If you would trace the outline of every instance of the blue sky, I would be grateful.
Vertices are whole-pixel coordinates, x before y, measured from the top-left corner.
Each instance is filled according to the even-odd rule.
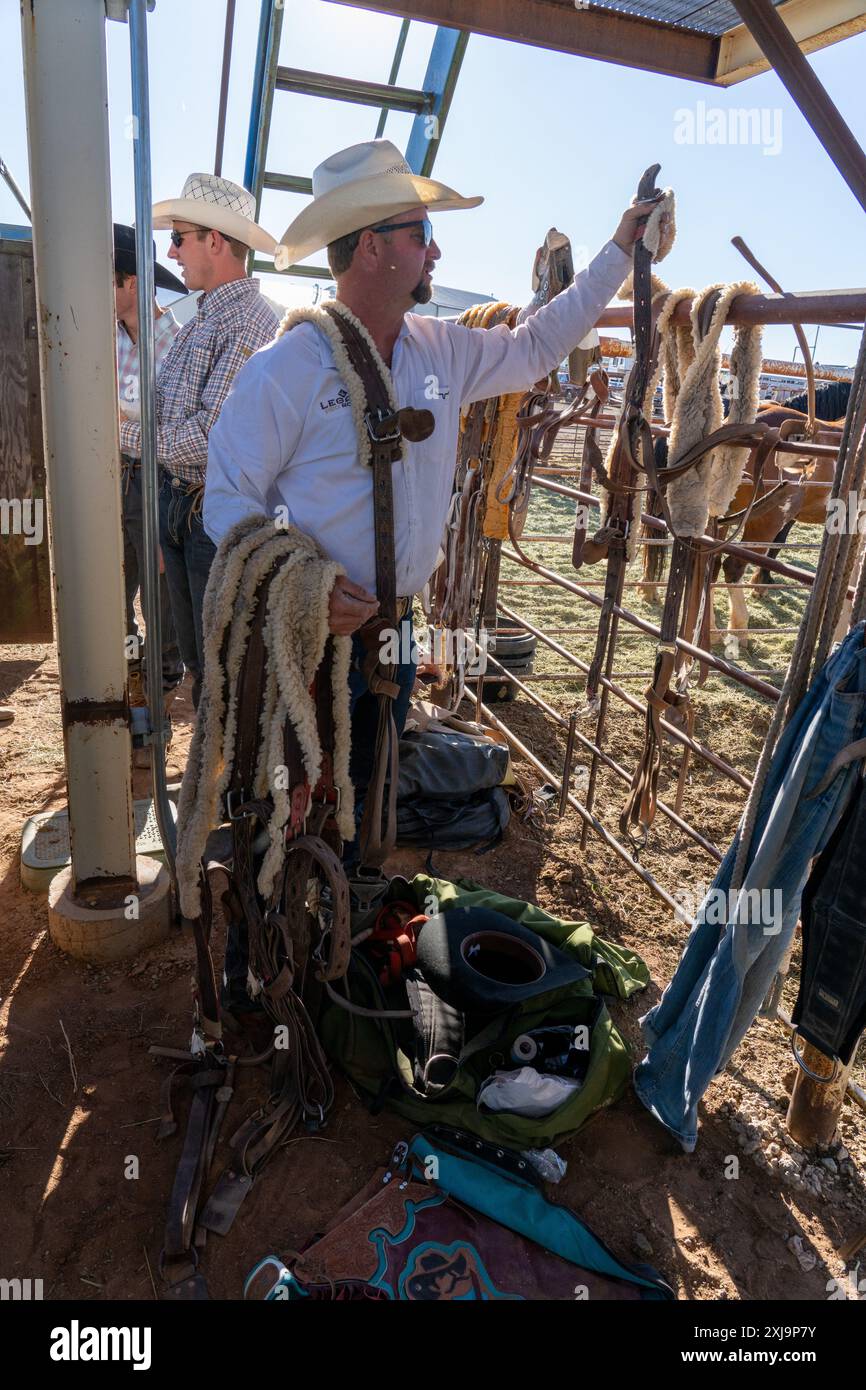
[[[724,90],[472,35],[433,173],[465,194],[485,194],[486,202],[475,211],[441,214],[435,232],[443,253],[438,275],[442,283],[525,303],[533,254],[547,228],[555,224],[591,255],[611,234],[646,165],[661,162],[660,181],[676,190],[679,238],[659,273],[673,287],[747,278],[751,272],[729,243],[739,233],[786,289],[852,288],[864,282],[864,214],[773,72]],[[188,172],[213,166],[225,5],[222,0],[158,0],[149,24],[154,199],[178,194]],[[290,66],[386,82],[400,21],[321,0],[287,0],[280,62]],[[283,172],[304,174],[335,149],[375,135],[377,111],[276,93],[268,165]],[[26,193],[28,178],[18,0],[0,0],[0,153]],[[107,25],[113,211],[117,221],[133,220],[128,29],[112,22]],[[238,0],[224,167],[227,177],[242,178],[259,0]],[[866,144],[866,33],[812,55],[813,66],[860,142]],[[696,143],[699,130],[711,139],[719,125],[711,109],[756,109],[765,131],[756,143]],[[434,30],[413,23],[398,82],[420,87]],[[827,327],[820,332],[817,357],[824,362],[853,362],[859,335]],[[266,195],[260,220],[278,238],[305,200],[273,192]],[[311,297],[311,282],[267,279],[267,292],[291,304]],[[795,342],[790,328],[770,328],[765,333],[765,355],[791,356]],[[21,222],[22,216],[7,187],[0,181],[0,221]],[[411,117],[391,114],[385,134],[404,147]],[[694,121],[695,143],[681,143]],[[163,259],[168,235],[156,233]]]

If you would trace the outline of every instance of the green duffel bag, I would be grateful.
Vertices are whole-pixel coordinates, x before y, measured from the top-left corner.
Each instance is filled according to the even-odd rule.
[[[331,1059],[344,1071],[364,1101],[375,1110],[387,1105],[418,1124],[442,1123],[521,1150],[554,1145],[579,1129],[594,1112],[618,1099],[628,1084],[632,1062],[599,991],[625,999],[648,983],[650,973],[638,956],[597,939],[587,923],[563,922],[535,907],[464,880],[455,884],[421,874],[411,881],[393,880],[388,898],[412,902],[427,915],[465,909],[493,909],[549,943],[583,969],[573,970],[573,978],[484,1017],[473,1016],[464,1036],[451,1036],[453,1064],[443,1084],[424,1085],[418,1054],[425,1046],[438,1053],[437,1046],[419,1025],[418,997],[411,980],[384,987],[363,948],[354,949],[347,978],[337,987],[356,1009],[406,1013],[415,1008],[415,1018],[370,1017],[326,1000],[319,1018],[319,1034]],[[589,1052],[580,1087],[548,1114],[532,1118],[507,1112],[478,1110],[478,1090],[494,1071],[515,1068],[510,1052],[519,1035],[559,1025],[583,1028]]]

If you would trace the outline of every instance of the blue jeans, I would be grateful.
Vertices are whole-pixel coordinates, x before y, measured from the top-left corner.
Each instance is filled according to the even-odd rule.
[[[373,770],[378,718],[378,704],[375,696],[371,694],[361,668],[365,650],[360,639],[356,634],[353,641],[349,682],[351,725],[350,774],[355,792],[355,839],[344,848],[343,863],[348,874],[357,868],[359,852],[358,832],[362,818],[364,797]],[[261,1007],[252,1003],[247,993],[248,943],[246,923],[233,918],[229,924],[226,943],[222,997],[222,1005],[238,1012],[245,1012]],[[398,737],[403,733],[418,661],[412,637],[412,623],[410,615],[400,621],[400,648],[411,660],[398,665],[395,679],[401,689],[393,702],[393,713]]]
[[[147,654],[137,627],[134,608],[134,598],[144,580],[144,539],[143,534],[141,469],[137,461],[124,457],[122,497],[125,590],[127,635],[138,637],[142,658],[128,662],[131,670],[146,668]],[[159,581],[162,645],[161,661],[163,694],[174,689],[183,678],[183,665],[175,634],[166,579],[161,573]]]
[[[164,475],[160,491],[160,539],[164,558],[165,572],[175,629],[183,663],[193,677],[192,704],[197,708],[201,692],[204,666],[202,623],[203,598],[216,548],[204,529],[200,511],[194,516],[192,512],[198,490],[177,479]]]
[[[866,733],[866,654],[863,623],[850,633],[820,671],[780,739],[761,796],[743,885],[734,903],[727,897],[739,840],[736,836],[697,915],[675,974],[659,1002],[641,1021],[649,1052],[634,1072],[636,1094],[658,1120],[676,1135],[686,1152],[693,1152],[697,1141],[697,1106],[713,1076],[723,1069],[757,1014],[796,927],[811,860],[826,846],[850,798],[859,771],[856,761],[840,771],[819,797],[807,800],[837,752]],[[762,891],[775,895],[778,908],[769,916],[754,911]],[[719,916],[718,904],[726,899],[728,904]]]

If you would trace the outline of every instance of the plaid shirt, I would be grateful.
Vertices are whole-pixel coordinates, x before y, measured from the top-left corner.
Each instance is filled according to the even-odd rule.
[[[116,331],[118,389],[120,408],[130,419],[138,419],[140,415],[140,376],[139,343],[132,340],[124,325],[118,321]],[[154,318],[154,365],[157,372],[176,335],[180,330],[180,325],[169,310],[165,310]]]
[[[163,361],[156,383],[157,458],[165,472],[190,484],[204,481],[207,460],[208,436],[242,364],[275,336],[279,319],[261,296],[258,282],[245,277],[222,285],[200,297],[195,317],[180,329]],[[141,430],[139,422],[122,420],[120,430],[121,452],[140,458],[141,451]]]

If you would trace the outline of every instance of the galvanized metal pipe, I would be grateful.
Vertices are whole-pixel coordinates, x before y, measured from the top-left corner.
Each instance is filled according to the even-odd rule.
[[[568,804],[574,808],[585,822],[594,829],[599,838],[621,858],[671,909],[676,916],[679,909],[677,903],[648,870],[635,860],[629,852],[585,806],[569,791],[567,795]],[[560,786],[560,779],[506,726],[502,723],[489,707],[481,703],[481,713],[486,721],[504,735],[509,744],[539,771],[548,783],[557,788]]]
[[[760,568],[801,581],[811,587],[815,578],[814,572],[795,567],[751,549],[748,545],[720,540],[705,535],[693,540],[693,544],[714,549],[721,553],[744,558],[754,564],[757,557],[761,560]],[[543,479],[533,479],[535,485],[547,491],[583,502],[596,501],[591,494]],[[667,526],[663,519],[642,512],[640,520],[653,529],[667,532]],[[853,596],[853,589],[849,588],[849,596]]]
[[[73,895],[89,884],[110,888],[136,882],[125,639],[115,323],[104,5],[97,0],[26,0],[21,17],[30,173],[46,469],[51,516],[51,548],[68,793]]]
[[[774,453],[799,457],[836,458],[839,450],[832,444],[821,445],[810,441],[796,442],[781,439],[775,447]],[[575,416],[568,428],[601,429],[615,429],[619,423],[618,417],[610,415],[601,415],[593,416]],[[653,420],[650,424],[652,436],[666,438],[670,436],[671,427]],[[826,486],[830,484],[820,484]]]
[[[746,791],[750,789],[751,783],[744,775],[701,742],[690,737],[662,718],[661,723],[670,738],[686,746]],[[588,674],[589,665],[549,636],[539,628],[503,604],[499,604],[501,611],[514,620],[583,673]],[[646,706],[618,685],[612,679],[608,682],[612,693],[641,716],[645,716]],[[603,674],[599,682],[604,685],[607,679]]]
[[[159,581],[159,470],[156,447],[157,437],[154,350],[154,274],[152,252],[152,211],[148,57],[146,21],[146,0],[131,0],[129,16],[132,101],[136,136],[134,144],[135,221],[140,380],[142,513],[144,564],[142,579],[142,604],[146,633],[146,691],[150,721],[150,750],[154,809],[163,847],[173,880],[177,830],[167,790],[165,750],[168,733],[162,690],[162,632]]]
[[[632,775],[596,744],[577,729],[577,713],[573,712],[569,719],[565,718],[499,662],[488,651],[485,659],[498,667],[503,678],[514,684],[537,706],[567,732],[567,739],[564,760],[565,775],[556,784],[560,792],[559,811],[560,816],[564,813],[567,802],[567,792],[573,757],[573,748],[575,740],[588,752],[593,754],[622,780],[630,784]],[[670,820],[718,862],[722,860],[722,852],[664,802],[659,799],[657,808]]]
[[[866,289],[853,289],[827,292],[794,292],[784,295],[740,295],[733,300],[726,318],[726,324],[741,325],[806,323],[810,324],[863,323],[866,318]],[[595,328],[631,327],[633,323],[633,306],[628,304],[607,307],[596,322]],[[673,324],[689,324],[693,299],[687,298],[680,301],[671,317]],[[653,305],[655,318],[667,300],[659,297]]]
[[[776,701],[779,693],[776,688],[752,676],[748,676],[738,667],[678,636],[674,641],[679,650],[683,651],[769,699]],[[530,567],[544,578],[598,607],[602,607],[603,601],[598,595],[567,579],[556,571],[532,561],[524,560],[514,552],[503,547],[502,556],[516,564]],[[621,618],[648,635],[660,638],[661,632],[659,626],[644,619],[615,603],[612,612],[616,617]]]

